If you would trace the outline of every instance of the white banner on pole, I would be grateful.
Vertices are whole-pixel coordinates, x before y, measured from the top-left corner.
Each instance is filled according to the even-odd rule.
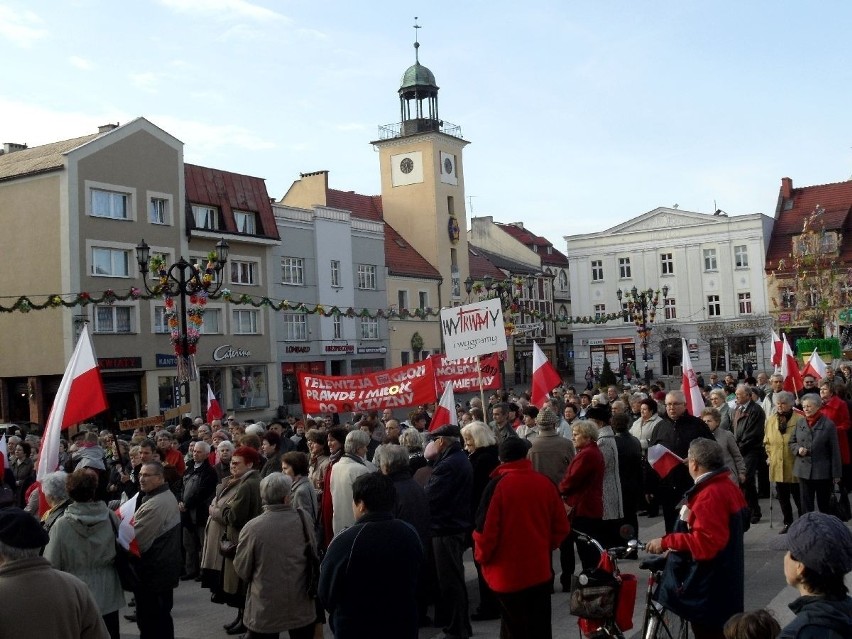
[[[502,310],[500,300],[496,298],[456,307],[441,309],[441,325],[445,347],[445,353],[448,360],[506,351],[507,347]]]

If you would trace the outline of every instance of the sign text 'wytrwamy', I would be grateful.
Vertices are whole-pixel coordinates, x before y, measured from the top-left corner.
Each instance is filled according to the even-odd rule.
[[[489,299],[470,304],[441,310],[441,326],[444,339],[446,358],[456,359],[501,352],[507,349],[502,310],[499,299]]]

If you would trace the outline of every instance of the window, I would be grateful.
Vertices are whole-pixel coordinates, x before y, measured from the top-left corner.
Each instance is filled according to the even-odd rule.
[[[716,249],[703,249],[704,265],[704,271],[717,271],[717,266]]]
[[[338,315],[333,317],[333,339],[337,340],[342,339],[342,318]]]
[[[94,310],[94,315],[95,333],[101,333],[127,334],[131,333],[131,307],[127,306],[116,306],[108,305],[106,306],[96,306]]]
[[[743,315],[746,314],[752,314],[752,305],[750,292],[746,292],[744,293],[739,293],[738,296],[739,314]]]
[[[257,233],[256,213],[251,212],[239,211],[235,210],[234,212],[235,224],[238,232],[253,235]]]
[[[192,264],[198,269],[200,273],[204,274],[206,270],[209,259],[205,256],[190,256],[189,261]],[[211,274],[213,284],[218,284],[219,280],[219,272],[218,274],[214,268]]]
[[[398,309],[400,310],[409,308],[408,303],[408,292],[405,290],[398,290]]]
[[[749,264],[748,263],[748,251],[746,245],[739,245],[734,247],[735,263],[735,268],[747,268]]]
[[[428,293],[425,291],[419,291],[419,303],[418,307],[420,310],[424,310],[429,307],[428,300]]]
[[[169,202],[166,198],[152,197],[149,204],[149,222],[153,224],[159,224],[163,225],[168,224],[168,206]]]
[[[558,277],[559,288],[565,290],[568,286],[568,277],[567,273],[564,269],[560,269]]]
[[[792,288],[785,287],[780,290],[781,304],[782,308],[787,309],[794,309],[796,306],[796,297],[795,293]]]
[[[666,298],[664,301],[664,319],[669,320],[676,319],[676,304],[674,298]]]
[[[602,281],[604,278],[602,262],[601,260],[591,260],[592,278],[593,281]]]
[[[308,339],[307,320],[306,315],[298,313],[283,313],[282,317],[284,329],[284,334],[283,339],[286,341],[305,341]]]
[[[628,303],[622,302],[621,306],[622,308],[622,318],[624,323],[632,323],[633,319],[631,315]]]
[[[379,335],[378,318],[373,318],[365,317],[361,319],[361,339],[366,340],[374,340],[379,339]]]
[[[629,257],[618,258],[619,266],[619,277],[622,279],[627,279],[631,278],[631,266]]]
[[[122,193],[95,189],[91,189],[92,204],[91,208],[92,216],[116,219],[129,219],[129,209],[128,205],[129,195],[126,193]]]
[[[376,283],[376,266],[372,265],[358,264],[358,289],[374,290],[377,288]]]
[[[594,304],[594,311],[595,319],[600,319],[606,315],[606,311],[605,304]]]
[[[232,311],[233,329],[233,334],[258,334],[258,311],[254,309],[236,309]]]
[[[721,316],[721,310],[720,299],[718,295],[708,295],[707,298],[707,308],[709,317],[717,317]]]
[[[448,213],[451,217],[455,215],[454,204],[454,197],[452,196],[447,196],[447,205]]]
[[[817,288],[812,287],[805,293],[807,306],[811,308],[815,308],[818,306],[820,297]]]
[[[339,260],[331,260],[331,287],[341,287],[341,264]]]
[[[92,275],[96,276],[119,277],[129,277],[130,252],[126,250],[102,248],[92,248]]]
[[[230,403],[237,410],[247,410],[267,407],[269,404],[267,374],[266,365],[257,366],[240,366],[231,368],[232,390],[232,397]]]
[[[234,260],[230,262],[231,276],[231,283],[235,284],[252,285],[257,284],[256,271],[258,265],[254,262]]]
[[[162,334],[169,333],[169,329],[166,318],[165,307],[157,304],[154,309],[154,323],[153,332],[157,334]]]
[[[204,230],[215,230],[219,228],[218,217],[218,212],[216,208],[202,205],[192,205],[192,209],[196,228]]]
[[[304,262],[303,258],[291,257],[284,257],[281,262],[282,266],[282,284],[304,285]]]
[[[400,356],[401,354],[401,363],[402,365],[406,365],[410,364],[410,352],[408,351],[401,351]]]
[[[538,253],[538,245],[533,244],[532,247],[533,252]]]
[[[221,322],[221,309],[213,308],[206,306],[203,317],[203,321],[200,332],[203,334],[218,334],[222,333]]]
[[[660,255],[661,267],[661,275],[674,275],[674,268],[673,257],[672,253],[665,253]]]

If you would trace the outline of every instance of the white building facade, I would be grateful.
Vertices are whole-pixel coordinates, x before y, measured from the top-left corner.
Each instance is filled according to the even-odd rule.
[[[692,363],[697,371],[755,371],[770,368],[772,326],[764,270],[765,255],[774,220],[760,213],[735,216],[705,214],[661,207],[605,231],[565,237],[570,268],[570,287],[572,291],[572,314],[588,320],[573,326],[575,380],[584,380],[587,370],[602,370],[605,357],[617,375],[624,363],[632,375],[644,376],[646,365],[653,377],[679,376],[682,353],[681,338],[686,338]],[[644,325],[651,328],[644,348],[639,329],[643,322],[641,309],[632,316],[627,316],[629,292],[633,290],[658,292],[656,312],[646,306]],[[592,321],[610,316],[607,322]]]

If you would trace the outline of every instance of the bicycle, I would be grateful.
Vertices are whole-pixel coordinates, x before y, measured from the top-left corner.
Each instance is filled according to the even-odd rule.
[[[650,555],[641,560],[639,567],[644,570],[649,570],[641,639],[688,639],[688,622],[656,601],[656,598],[666,561],[666,555]],[[637,542],[631,542],[638,550],[644,550],[644,544]]]

